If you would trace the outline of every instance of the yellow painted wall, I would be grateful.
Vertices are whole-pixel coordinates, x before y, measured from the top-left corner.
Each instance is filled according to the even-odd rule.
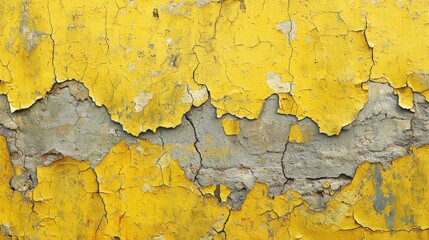
[[[320,126],[320,131],[329,135],[338,134],[342,127],[350,123],[368,100],[364,85],[368,80],[386,82],[396,89],[400,97],[400,106],[412,109],[411,92],[419,92],[427,96],[429,65],[427,56],[428,26],[428,2],[423,0],[407,1],[258,1],[239,1],[235,0],[217,1],[80,1],[29,0],[24,1],[4,1],[1,7],[1,25],[0,45],[4,47],[0,54],[0,93],[7,94],[12,110],[27,108],[45,95],[55,81],[74,79],[84,83],[96,103],[107,107],[112,119],[122,124],[125,130],[134,135],[161,127],[174,127],[179,124],[184,113],[206,101],[210,92],[211,102],[217,109],[218,116],[228,113],[240,117],[255,118],[259,115],[264,99],[276,92],[281,97],[279,113],[296,115],[299,119],[309,117]]]
[[[427,239],[429,232],[424,230],[429,227],[427,208],[429,197],[425,189],[429,176],[429,145],[413,150],[412,155],[397,159],[384,169],[380,164],[365,163],[359,167],[352,182],[335,195],[324,211],[311,210],[308,203],[302,200],[299,194],[293,191],[272,198],[268,197],[268,187],[258,182],[248,195],[240,210],[232,210],[230,206],[222,201],[229,190],[223,186],[219,188],[221,198],[215,198],[216,187],[206,188],[201,191],[187,179],[175,160],[170,157],[161,147],[146,141],[140,141],[138,145],[127,146],[123,141],[113,148],[100,164],[91,170],[88,162],[79,162],[68,157],[55,162],[49,167],[38,167],[39,183],[35,189],[24,194],[11,190],[7,183],[15,172],[9,161],[5,138],[1,138],[0,178],[1,188],[0,223],[14,239],[113,239],[117,237],[124,239],[222,239],[226,238],[231,239],[330,239],[334,238],[347,239]]]
[[[116,0],[72,1],[50,0],[3,0],[0,4],[0,93],[7,96],[12,111],[30,108],[37,100],[45,97],[55,83],[73,79],[83,83],[96,104],[107,108],[112,120],[120,123],[127,132],[135,136],[148,130],[155,131],[160,127],[173,128],[180,124],[185,113],[207,101],[215,107],[218,118],[228,114],[239,118],[258,119],[265,99],[274,94],[279,96],[279,114],[291,114],[299,119],[310,118],[319,126],[320,132],[330,136],[340,134],[343,127],[351,123],[368,100],[367,81],[388,83],[398,96],[398,105],[413,112],[413,93],[420,93],[429,99],[429,0],[354,0],[288,0],[225,0],[221,1],[163,0],[132,1]],[[315,211],[293,190],[270,199],[267,186],[257,182],[240,209],[233,209],[225,200],[231,190],[224,186],[215,186],[199,189],[187,178],[177,162],[164,150],[169,147],[139,140],[138,145],[116,144],[102,162],[93,168],[87,161],[76,161],[67,156],[48,167],[37,166],[38,186],[24,193],[12,190],[8,183],[14,175],[19,176],[20,169],[11,165],[5,137],[0,142],[0,228],[3,232],[0,238],[27,239],[205,239],[384,239],[429,239],[428,196],[426,189],[429,178],[429,145],[411,149],[412,153],[385,166],[366,163],[360,165],[351,183],[337,192],[324,211]],[[289,135],[289,141],[304,142],[311,138],[311,133],[294,124]],[[223,118],[222,124],[227,135],[240,134],[240,120]]]

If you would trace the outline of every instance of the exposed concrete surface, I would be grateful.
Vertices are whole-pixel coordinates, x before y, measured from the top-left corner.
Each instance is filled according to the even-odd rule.
[[[29,109],[10,113],[6,98],[2,95],[0,100],[1,110],[0,116],[2,128],[1,133],[7,137],[11,160],[14,164],[28,170],[32,180],[36,181],[36,166],[48,166],[54,161],[69,156],[78,160],[89,160],[93,166],[100,162],[108,152],[110,148],[117,144],[121,139],[134,144],[136,139],[124,132],[119,124],[112,121],[105,108],[99,108],[85,96],[86,89],[82,84],[75,82],[67,82],[56,85],[47,97],[39,101]],[[21,186],[13,186],[17,189],[21,189]],[[18,184],[20,182],[12,182]]]
[[[387,84],[369,83],[369,101],[352,124],[348,126],[337,136],[329,137],[318,132],[318,126],[309,119],[297,121],[295,117],[275,114],[278,105],[276,96],[267,99],[259,119],[254,120],[240,119],[240,133],[229,137],[223,131],[221,120],[215,117],[215,108],[208,103],[193,109],[183,117],[183,124],[173,129],[161,129],[155,133],[143,133],[138,138],[148,140],[161,146],[171,154],[185,171],[188,178],[201,187],[219,184],[227,186],[233,190],[229,200],[238,208],[256,181],[268,184],[271,196],[278,195],[290,189],[297,191],[317,209],[323,208],[335,192],[351,180],[358,165],[365,161],[372,162],[388,163],[393,159],[406,155],[410,146],[420,146],[427,143],[426,132],[429,128],[429,109],[423,98],[416,94],[415,101],[415,114],[397,106],[397,97]],[[16,189],[24,191],[29,187],[33,188],[37,182],[27,183],[36,179],[36,166],[46,166],[66,155],[78,160],[90,160],[92,168],[98,164],[114,145],[123,140],[130,144],[135,143],[137,139],[123,131],[118,123],[113,122],[105,108],[98,108],[87,95],[82,84],[72,81],[57,84],[46,98],[39,101],[31,108],[13,113],[9,113],[7,100],[2,96],[0,114],[1,134],[7,136],[12,162],[17,166],[22,166],[27,173],[12,180],[12,186]],[[301,142],[291,140],[290,128],[296,124],[301,130],[305,140]],[[329,189],[322,186],[329,181]]]
[[[182,0],[96,0],[92,1],[12,0],[0,4],[0,192],[0,237],[49,239],[72,238],[99,238],[128,239],[145,237],[155,239],[225,239],[245,239],[249,238],[334,239],[373,238],[429,239],[426,207],[429,203],[427,191],[429,148],[427,134],[429,127],[429,23],[429,0],[400,1]]]

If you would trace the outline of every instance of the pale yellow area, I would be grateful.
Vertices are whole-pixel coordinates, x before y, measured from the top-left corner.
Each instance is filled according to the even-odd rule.
[[[223,186],[213,186],[199,189],[187,179],[175,160],[171,159],[161,147],[145,141],[129,146],[122,142],[115,146],[100,164],[91,170],[88,162],[80,162],[67,158],[54,162],[50,167],[38,167],[38,186],[24,195],[11,189],[8,183],[14,172],[9,159],[5,138],[0,137],[0,225],[4,235],[11,235],[15,239],[111,239],[116,236],[125,239],[157,238],[174,239],[195,239],[206,238],[223,239],[226,233],[229,239],[386,239],[429,239],[427,212],[429,196],[425,190],[429,177],[429,145],[413,150],[411,155],[395,160],[384,169],[380,164],[365,163],[359,166],[353,181],[338,192],[323,211],[312,211],[307,204],[297,192],[289,191],[273,198],[269,197],[267,185],[257,183],[247,196],[241,208],[233,211],[225,202],[230,190]]]
[[[234,135],[238,135],[240,132],[240,124],[239,120],[233,119],[223,118],[222,120],[222,124],[225,134],[229,136]]]
[[[322,186],[323,188],[327,189],[331,186],[330,182],[326,181],[328,182],[324,182]]]
[[[257,119],[266,98],[273,94],[280,95],[279,113],[295,115],[299,119],[309,117],[320,126],[320,131],[329,135],[338,134],[343,126],[350,124],[367,101],[367,91],[363,85],[369,80],[387,82],[399,91],[399,105],[411,110],[410,92],[422,92],[427,98],[429,86],[429,35],[428,14],[429,4],[426,0],[406,1],[303,1],[263,0],[239,1],[168,0],[130,1],[126,0],[64,1],[43,0],[21,1],[5,1],[0,6],[0,67],[0,93],[7,94],[12,111],[29,107],[49,91],[53,83],[73,79],[84,83],[96,104],[106,106],[113,120],[121,123],[126,131],[134,135],[161,127],[171,128],[180,124],[183,115],[194,106],[199,106],[210,97],[219,117],[227,113],[243,118]]]

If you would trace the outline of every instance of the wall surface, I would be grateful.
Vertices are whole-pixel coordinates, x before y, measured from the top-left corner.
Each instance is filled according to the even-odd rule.
[[[429,239],[429,102],[429,1],[423,0],[157,0],[0,0],[0,239],[340,239]]]

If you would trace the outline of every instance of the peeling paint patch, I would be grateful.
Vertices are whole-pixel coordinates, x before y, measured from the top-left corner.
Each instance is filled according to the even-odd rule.
[[[290,41],[294,41],[296,39],[297,23],[294,21],[287,20],[277,24],[277,30],[281,31]]]
[[[4,2],[0,8],[0,95],[0,134],[7,137],[0,139],[0,232],[8,238],[135,238],[143,236],[158,239],[181,238],[220,238],[245,239],[250,234],[256,238],[331,239],[376,238],[429,238],[426,204],[429,115],[428,1],[272,1],[150,0],[142,2],[123,0],[67,1],[25,0]]]
[[[269,87],[275,91],[275,93],[289,93],[291,90],[291,84],[287,82],[282,83],[281,77],[272,72],[268,72],[270,73],[267,73],[267,83]]]
[[[222,124],[225,134],[229,136],[234,135],[238,135],[240,132],[240,123],[239,121],[235,119],[223,118],[222,120]]]
[[[0,55],[0,93],[7,95],[12,112],[29,107],[48,92],[54,83],[74,79],[84,83],[89,90],[89,94],[99,106],[105,105],[113,120],[121,123],[126,131],[136,136],[142,132],[163,127],[171,128],[180,124],[183,116],[193,106],[200,106],[207,99],[184,101],[188,92],[199,91],[203,85],[210,94],[211,103],[217,108],[217,118],[227,113],[240,118],[254,119],[258,117],[265,99],[274,93],[281,95],[289,91],[287,82],[293,85],[290,95],[281,96],[279,114],[292,114],[300,119],[309,117],[318,124],[322,133],[337,135],[341,129],[352,122],[367,100],[367,92],[361,87],[366,81],[388,82],[397,90],[400,99],[399,106],[413,110],[409,92],[418,92],[429,96],[425,75],[429,71],[425,55],[428,36],[426,28],[427,3],[422,0],[404,3],[378,3],[351,1],[337,1],[301,3],[289,1],[264,3],[249,1],[150,1],[146,3],[105,1],[62,3],[40,0],[19,2],[13,0],[2,5],[0,11],[14,14],[2,14],[0,21],[4,34],[0,38],[0,44],[5,50]],[[152,101],[139,103],[136,110],[133,105],[134,99],[141,92],[152,94]],[[260,85],[268,71],[282,77],[281,83],[272,75],[267,86]],[[405,35],[396,29],[424,29]],[[384,21],[387,17],[398,21]]]
[[[6,136],[14,166],[22,171],[12,179],[10,184],[14,189],[23,192],[37,185],[36,171],[38,166],[47,166],[66,155],[77,160],[89,160],[92,166],[97,165],[105,156],[111,147],[123,140],[130,144],[136,143],[137,139],[145,139],[160,145],[179,162],[187,177],[199,186],[227,185],[233,192],[230,202],[235,208],[239,208],[246,194],[253,186],[254,181],[268,184],[270,195],[275,196],[289,189],[297,190],[313,209],[324,209],[331,198],[340,187],[350,182],[358,165],[366,161],[387,164],[392,159],[406,155],[410,146],[421,146],[428,143],[426,133],[429,128],[429,109],[423,97],[415,93],[414,100],[415,113],[397,107],[397,98],[387,84],[369,82],[365,88],[369,94],[369,101],[353,122],[339,136],[329,137],[318,132],[318,126],[308,118],[298,121],[295,117],[275,114],[278,100],[275,96],[269,97],[263,107],[260,118],[255,120],[240,119],[231,126],[240,126],[240,133],[234,137],[227,137],[221,120],[215,117],[215,108],[208,103],[187,113],[183,120],[183,124],[173,129],[160,129],[155,133],[145,133],[136,138],[123,131],[120,125],[112,122],[106,108],[98,108],[91,100],[82,84],[72,81],[68,81],[60,84],[56,84],[47,97],[38,102],[32,108],[11,114],[8,108],[8,102],[4,97],[0,99],[0,132]],[[321,185],[326,181],[331,181],[334,188],[326,191]],[[302,138],[294,132],[298,129],[302,134]],[[227,115],[227,119],[236,119]],[[234,127],[235,133],[239,129]]]
[[[291,126],[289,133],[289,137],[288,141],[292,142],[301,143],[304,141],[304,138],[302,130],[300,129],[298,125],[295,124]]]
[[[149,93],[141,92],[133,98],[134,104],[135,104],[134,108],[136,112],[140,112],[144,110],[144,109],[149,103],[153,98],[153,97],[152,93]]]
[[[363,163],[358,169],[352,182],[339,191],[323,211],[313,211],[306,201],[302,200],[301,195],[291,190],[273,198],[268,195],[268,186],[256,182],[240,209],[231,209],[225,201],[231,192],[227,187],[216,185],[199,190],[188,180],[176,162],[166,155],[161,147],[146,141],[141,141],[136,145],[127,146],[123,141],[115,146],[101,163],[92,169],[87,161],[79,162],[67,157],[55,162],[50,167],[38,167],[39,186],[26,193],[13,192],[7,184],[1,185],[0,224],[12,238],[61,238],[65,237],[80,238],[118,238],[125,239],[139,237],[166,238],[224,238],[241,239],[248,235],[264,239],[305,238],[331,239],[337,237],[351,239],[365,237],[380,239],[389,236],[398,239],[408,239],[427,235],[426,206],[429,198],[424,191],[428,178],[429,145],[413,150],[412,155],[394,160],[389,168],[383,170],[379,164]],[[8,157],[5,137],[0,139],[1,154],[0,163],[0,182],[7,183],[14,173]],[[333,188],[332,184],[323,184],[327,190]],[[67,194],[73,189],[73,196]],[[170,201],[174,197],[177,201]]]

